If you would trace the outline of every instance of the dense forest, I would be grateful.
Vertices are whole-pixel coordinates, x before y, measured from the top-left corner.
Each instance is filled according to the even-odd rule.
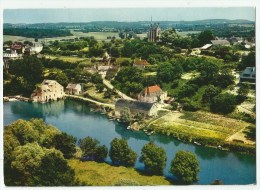
[[[3,30],[3,34],[6,35],[21,36],[25,37],[40,38],[61,37],[64,36],[70,36],[72,35],[70,31],[68,30],[50,29],[26,28],[6,28]]]

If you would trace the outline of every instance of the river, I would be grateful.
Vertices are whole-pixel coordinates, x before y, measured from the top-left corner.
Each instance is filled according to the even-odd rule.
[[[141,131],[134,132],[125,128],[127,127],[117,122],[108,120],[106,116],[99,113],[92,112],[89,106],[81,102],[70,100],[65,100],[45,104],[31,103],[16,101],[18,102],[4,102],[3,108],[4,114],[4,125],[7,125],[18,119],[42,118],[46,123],[54,125],[62,131],[74,136],[78,139],[88,136],[95,138],[110,149],[110,143],[113,138],[125,138],[132,149],[140,156],[142,146],[152,140],[158,145],[164,148],[167,154],[167,165],[164,171],[164,175],[168,177],[171,176],[168,171],[169,170],[171,161],[174,157],[176,152],[180,150],[186,150],[195,153],[200,161],[200,170],[198,184],[210,184],[213,180],[218,179],[222,180],[226,184],[256,184],[256,157],[252,155],[241,154],[237,153],[223,151],[211,148],[207,148],[184,143],[172,138],[165,136],[156,134],[148,136]],[[145,166],[137,160],[135,167],[142,170]],[[106,161],[110,162],[109,157]]]

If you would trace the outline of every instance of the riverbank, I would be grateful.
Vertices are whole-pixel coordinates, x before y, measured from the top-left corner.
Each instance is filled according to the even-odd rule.
[[[192,143],[198,146],[203,146],[215,148],[228,151],[233,151],[243,153],[252,154],[256,154],[256,148],[255,141],[251,140],[246,137],[246,131],[249,126],[253,124],[229,118],[215,114],[208,113],[204,112],[170,112],[157,119],[149,121],[142,125],[142,130],[147,131],[153,131],[156,133],[161,134],[172,137],[184,142]],[[238,139],[229,138],[233,136],[243,136],[243,138],[236,138]]]
[[[116,167],[117,166],[112,166],[106,163],[99,163],[92,161],[83,162],[77,159],[69,159],[68,162],[69,166],[75,170],[76,178],[78,178],[81,183],[85,183],[86,185],[95,186],[120,186],[125,185],[129,186],[133,185],[137,186],[141,185],[143,186],[150,185],[172,185],[171,181],[167,180],[164,176],[155,176],[145,175],[142,171],[142,173],[133,168],[127,168],[122,166]]]

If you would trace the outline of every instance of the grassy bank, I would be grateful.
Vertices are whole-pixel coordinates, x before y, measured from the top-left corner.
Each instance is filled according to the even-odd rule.
[[[151,176],[145,175],[137,171],[133,168],[127,168],[122,166],[118,167],[112,166],[106,163],[99,163],[92,161],[83,162],[79,160],[75,159],[71,159],[67,161],[71,167],[75,170],[76,178],[78,178],[80,182],[87,184],[86,185],[97,186],[101,186],[124,185],[126,184],[131,185],[171,185],[171,182],[166,179],[165,177],[161,176]]]
[[[169,136],[171,136],[186,142],[197,142],[204,146],[216,147],[219,145],[221,145],[223,149],[235,151],[255,154],[255,142],[251,140],[246,138],[246,134],[244,132],[248,126],[253,124],[231,118],[227,118],[223,116],[206,112],[198,112],[188,112],[180,113],[176,112],[171,112],[165,115],[160,118],[149,123],[146,128],[155,132]]]

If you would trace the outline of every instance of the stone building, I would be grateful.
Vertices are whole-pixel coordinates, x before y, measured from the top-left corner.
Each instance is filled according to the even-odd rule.
[[[66,88],[66,94],[79,95],[82,93],[82,89],[80,84],[75,84],[69,83]]]
[[[144,102],[148,102],[152,103],[154,102],[163,103],[165,99],[166,101],[167,96],[167,92],[162,91],[162,89],[157,85],[153,85],[155,86],[150,86],[144,89],[138,96],[138,100]]]
[[[135,61],[133,64],[133,66],[143,70],[144,69],[150,64],[145,60],[142,60],[140,57],[140,59]]]
[[[31,100],[32,98],[33,102],[40,102],[42,103],[51,101],[63,98],[65,94],[64,91],[63,86],[58,83],[57,81],[53,80],[44,80],[34,91],[31,95]]]
[[[149,42],[158,42],[160,40],[160,36],[161,30],[158,23],[153,23],[155,24],[151,24],[150,27],[150,28],[147,35],[148,41]]]

